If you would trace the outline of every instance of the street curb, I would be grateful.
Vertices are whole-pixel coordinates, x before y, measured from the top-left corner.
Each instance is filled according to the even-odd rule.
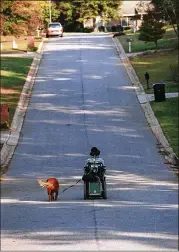
[[[42,56],[43,51],[44,39],[40,44],[37,53],[39,53],[35,56],[31,65],[22,91],[20,97],[11,125],[10,129],[9,134],[1,150],[1,171],[3,174],[3,169],[7,167],[13,155],[19,140],[20,139],[21,131],[28,106],[32,92],[33,86],[35,79],[36,75],[38,71]]]
[[[149,102],[149,100],[139,80],[137,75],[128,58],[121,44],[117,38],[112,38],[113,42],[117,50],[119,56],[133,85],[135,88],[136,94],[139,101],[144,111],[145,116],[148,122],[153,133],[157,139],[159,143],[160,152],[163,153],[165,158],[170,165],[173,165],[172,169],[173,168],[178,165],[179,160],[175,153],[174,152],[165,136],[159,123],[156,117],[155,116],[151,106]]]

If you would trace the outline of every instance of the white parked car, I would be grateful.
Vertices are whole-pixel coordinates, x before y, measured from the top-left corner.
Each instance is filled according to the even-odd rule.
[[[46,33],[46,37],[54,36],[58,36],[63,37],[63,29],[62,25],[58,22],[52,22],[48,24],[47,32]]]

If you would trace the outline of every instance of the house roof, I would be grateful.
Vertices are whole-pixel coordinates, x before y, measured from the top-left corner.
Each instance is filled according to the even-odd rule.
[[[123,15],[121,16],[132,16],[136,15],[136,11],[137,5],[138,4],[140,4],[142,2],[148,3],[151,1],[131,1],[125,0],[127,1],[122,1],[121,11],[119,12]],[[142,9],[139,11],[137,11],[139,15],[140,14],[144,14],[146,13],[144,8],[140,8]]]

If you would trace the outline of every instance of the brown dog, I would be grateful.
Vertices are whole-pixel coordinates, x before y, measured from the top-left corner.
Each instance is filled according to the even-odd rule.
[[[55,200],[56,201],[58,197],[59,187],[59,183],[57,179],[55,178],[49,178],[45,181],[47,182],[43,182],[42,180],[38,180],[38,181],[40,185],[40,186],[45,187],[46,185],[48,196],[48,200],[51,201]]]

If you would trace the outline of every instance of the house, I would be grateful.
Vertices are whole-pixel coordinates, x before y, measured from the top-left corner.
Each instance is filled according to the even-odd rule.
[[[147,4],[151,3],[149,2],[151,1],[122,1],[122,3],[121,10],[119,14],[120,18],[119,19],[118,24],[124,27],[132,27],[134,32],[140,28],[142,22],[143,16],[144,15],[146,15]]]
[[[120,25],[123,27],[128,27],[132,28],[133,32],[136,32],[140,27],[143,19],[143,15],[146,15],[147,4],[151,3],[149,2],[151,1],[122,1],[121,10],[120,8],[119,15],[119,19],[117,20],[113,20],[110,22],[109,22],[106,24],[107,26]]]
[[[121,10],[120,8],[119,14],[119,18],[106,23],[107,22],[103,22],[101,17],[97,16],[95,22],[91,19],[90,19],[84,23],[84,26],[87,27],[95,27],[96,30],[98,30],[98,27],[102,26],[111,26],[120,25],[124,27],[131,27],[133,28],[133,32],[137,31],[140,27],[142,22],[143,17],[146,13],[147,4],[151,3],[149,2],[151,1],[132,1],[128,0],[130,1],[122,1]]]

